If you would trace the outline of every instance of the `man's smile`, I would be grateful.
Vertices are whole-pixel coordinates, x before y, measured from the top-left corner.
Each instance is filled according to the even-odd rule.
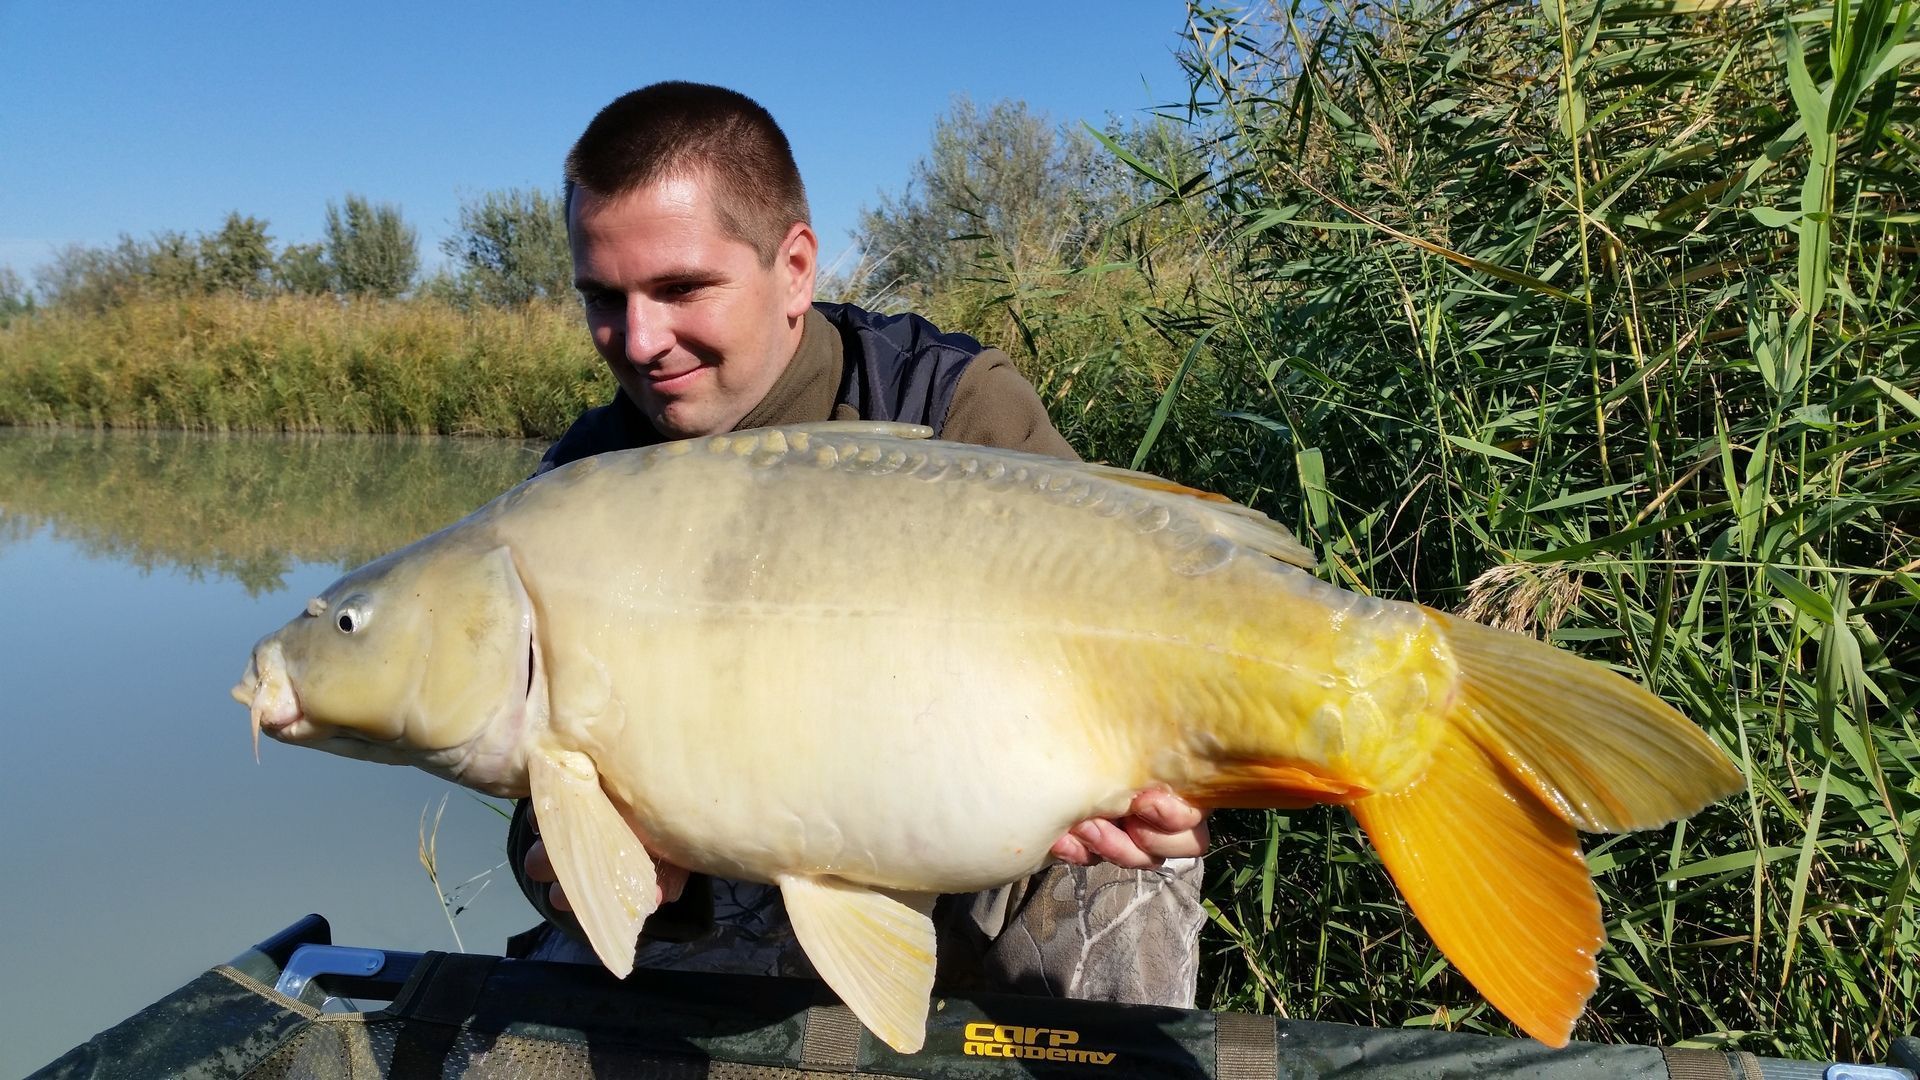
[[[649,390],[657,392],[672,392],[689,387],[703,371],[707,370],[706,365],[698,365],[671,374],[653,370],[645,373]]]

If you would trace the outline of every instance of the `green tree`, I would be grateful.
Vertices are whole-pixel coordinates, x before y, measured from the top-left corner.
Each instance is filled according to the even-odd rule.
[[[869,274],[912,300],[920,300],[967,275],[984,255],[1007,262],[1014,271],[1040,262],[1072,264],[1097,241],[1097,223],[1103,218],[1090,195],[1095,167],[1095,141],[1077,130],[1062,130],[1018,100],[1000,100],[982,109],[962,95],[935,123],[929,153],[915,165],[907,188],[899,197],[883,196],[877,208],[863,210],[856,235],[867,259]]]
[[[287,244],[275,260],[271,271],[273,284],[278,291],[299,295],[321,294],[335,291],[334,273],[327,260],[325,246],[321,243]]]
[[[488,192],[460,207],[458,231],[442,242],[442,249],[458,265],[458,290],[475,301],[500,306],[518,306],[541,299],[558,299],[572,293],[572,269],[566,234],[565,208],[562,198],[536,189]]]
[[[200,236],[198,253],[203,284],[210,291],[232,291],[255,297],[264,295],[271,289],[274,261],[267,221],[230,211],[220,231]]]
[[[182,295],[203,291],[204,285],[197,243],[181,232],[165,231],[143,241],[124,234],[113,247],[96,247],[74,244],[63,249],[37,272],[42,291],[51,305],[101,313],[141,295]]]
[[[328,203],[324,232],[324,244],[335,287],[347,295],[395,298],[410,288],[419,266],[417,232],[403,221],[399,209],[391,204],[371,204],[365,197],[349,193],[341,205]]]
[[[0,326],[4,326],[15,317],[30,314],[37,308],[30,291],[17,273],[9,266],[0,266]]]
[[[288,285],[273,252],[267,221],[235,211],[228,214],[220,229],[195,236],[173,230],[157,232],[145,240],[123,235],[112,247],[68,246],[38,271],[40,291],[50,305],[100,313],[138,297],[178,297],[226,291],[259,298]],[[325,291],[328,272],[322,265],[319,288],[306,287],[289,291]],[[320,245],[310,245],[309,264],[319,259]]]
[[[168,230],[154,234],[151,240],[143,243],[122,237],[121,247],[125,252],[124,261],[136,282],[143,282],[148,289],[162,295],[179,296],[207,291],[207,282],[200,256],[200,246],[196,239],[183,232]]]

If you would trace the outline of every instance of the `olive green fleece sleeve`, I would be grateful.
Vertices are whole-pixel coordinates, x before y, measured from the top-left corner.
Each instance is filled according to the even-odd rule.
[[[998,349],[986,349],[971,362],[961,376],[939,436],[950,441],[1037,453],[1077,461],[1078,455],[1053,426],[1036,390],[1020,373],[1009,356]]]

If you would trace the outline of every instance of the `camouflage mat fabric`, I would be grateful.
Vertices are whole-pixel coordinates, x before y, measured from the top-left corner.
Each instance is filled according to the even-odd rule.
[[[843,1076],[884,1076],[942,1080],[1000,1080],[1007,1077],[1131,1077],[1238,1080],[1326,1077],[1497,1077],[1754,1080],[1820,1077],[1825,1065],[1702,1052],[1667,1054],[1656,1048],[1579,1044],[1557,1052],[1532,1041],[1421,1031],[1371,1029],[1225,1013],[992,995],[936,998],[925,1050],[899,1056],[864,1031],[820,984],[811,980],[644,970],[621,983],[597,968],[430,952],[414,959],[411,975],[386,1010],[328,1014],[271,989],[272,965],[243,960],[211,969],[179,990],[45,1067],[37,1077],[321,1078],[420,1077],[630,1077],[741,1080]]]

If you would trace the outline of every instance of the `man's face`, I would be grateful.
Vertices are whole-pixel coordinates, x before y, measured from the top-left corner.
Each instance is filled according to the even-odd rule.
[[[807,224],[794,224],[767,267],[750,244],[725,232],[715,212],[710,184],[702,176],[671,177],[612,199],[581,188],[575,189],[569,215],[569,234],[576,286],[581,292],[593,341],[622,389],[662,435],[675,439],[729,431],[764,398],[798,347],[803,320],[812,300],[818,241]]]

